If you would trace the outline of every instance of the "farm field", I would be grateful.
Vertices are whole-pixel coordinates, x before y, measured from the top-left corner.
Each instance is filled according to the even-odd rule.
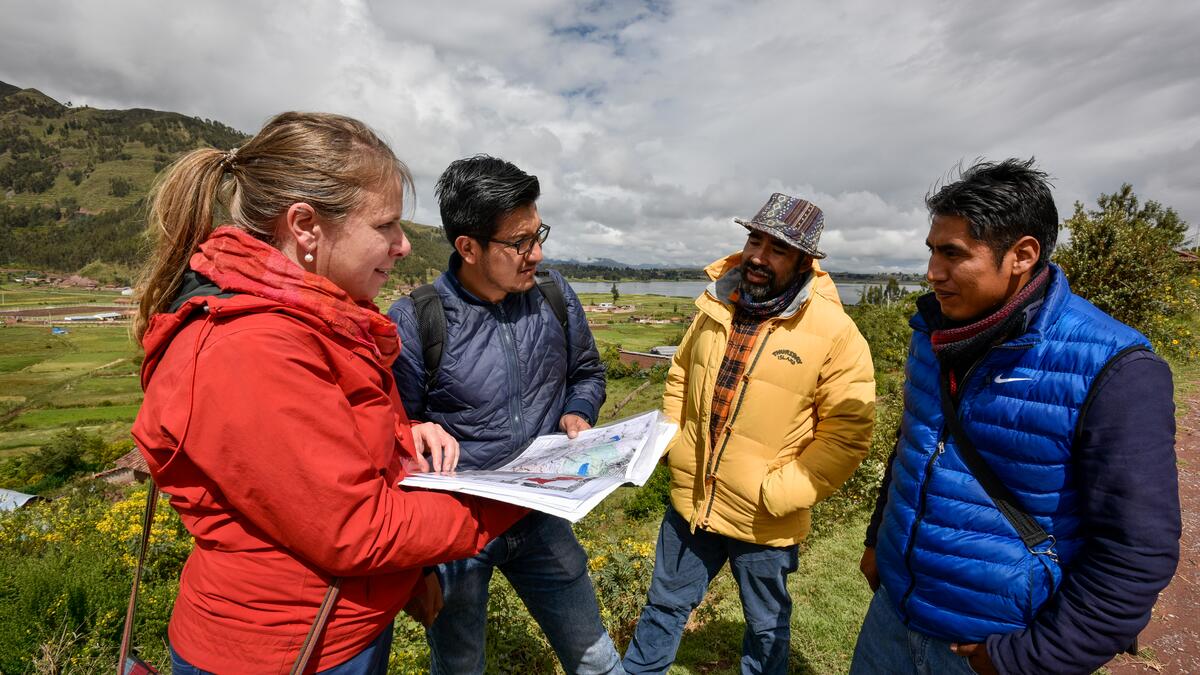
[[[36,450],[57,432],[75,427],[99,435],[107,442],[127,437],[129,424],[136,414],[142,396],[136,372],[140,356],[132,341],[127,324],[57,326],[66,330],[66,334],[54,335],[46,325],[8,324],[0,328],[0,458]],[[46,293],[40,296],[29,293],[23,302],[44,301],[55,294]]]
[[[648,295],[631,296],[621,296],[617,304],[634,306],[634,311],[626,313],[588,312],[588,319],[599,347],[611,345],[632,351],[646,351],[656,346],[677,344],[695,312],[693,301],[687,299]],[[587,306],[612,301],[611,294],[582,294],[579,299]],[[671,320],[673,323],[636,323],[634,318],[643,318],[653,320]]]
[[[135,418],[142,396],[137,376],[140,353],[131,337],[129,324],[54,324],[68,332],[54,336],[47,325],[7,320],[0,328],[0,458],[35,450],[58,431],[75,427],[101,435],[107,442],[127,437],[129,423]],[[677,340],[687,325],[685,317],[675,312],[692,312],[691,301],[657,296],[631,296],[620,301],[637,307],[632,314],[589,313],[589,319],[599,325],[592,329],[599,346],[612,345],[639,352]],[[118,294],[23,286],[12,283],[0,285],[3,295],[0,311],[64,305],[78,305],[91,301],[100,304],[111,303]],[[662,385],[643,388],[620,410],[622,416],[657,406]],[[646,380],[629,378],[611,381],[605,415]],[[632,317],[675,318],[678,324],[639,324],[628,321]],[[588,305],[611,299],[609,295],[594,294],[580,298]]]

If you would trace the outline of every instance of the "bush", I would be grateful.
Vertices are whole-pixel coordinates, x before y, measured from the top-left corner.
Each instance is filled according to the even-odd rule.
[[[77,428],[57,433],[35,453],[11,458],[0,464],[0,486],[37,494],[59,487],[78,474],[92,470],[95,466],[90,460],[105,447],[103,439],[97,435],[83,432]]]
[[[666,465],[658,465],[644,486],[638,488],[631,498],[624,504],[623,509],[625,516],[633,520],[646,520],[651,518],[660,519],[669,503],[670,481],[670,471]]]
[[[1100,195],[1097,210],[1085,210],[1081,203],[1076,203],[1073,216],[1063,224],[1070,230],[1070,241],[1057,249],[1054,259],[1064,270],[1074,291],[1117,319],[1143,332],[1158,350],[1191,356],[1197,351],[1196,337],[1180,328],[1179,319],[1193,315],[1197,311],[1200,282],[1175,252],[1183,244],[1188,225],[1174,210],[1151,200],[1141,206],[1130,185],[1124,184],[1117,193]]]
[[[133,183],[129,179],[122,177],[115,177],[110,179],[110,187],[109,194],[118,198],[127,196],[133,190]]]
[[[94,482],[78,486],[59,498],[0,515],[0,673],[32,672],[36,666],[48,672],[109,672],[115,662],[133,570],[146,494],[145,487],[134,488],[114,503],[109,500],[105,485]],[[166,628],[184,559],[193,544],[174,511],[162,499],[156,511],[146,572],[139,601],[136,640],[151,663],[165,664]]]
[[[919,294],[913,292],[895,304],[887,305],[873,305],[863,304],[847,307],[847,312],[870,347],[873,364],[877,374],[902,371],[906,357],[911,331],[908,320],[915,312],[915,301]]]
[[[642,370],[637,364],[631,363],[625,363],[620,360],[619,346],[610,344],[604,346],[601,350],[600,354],[601,360],[604,365],[606,377],[610,379],[618,379],[626,377],[637,376],[641,374]]]

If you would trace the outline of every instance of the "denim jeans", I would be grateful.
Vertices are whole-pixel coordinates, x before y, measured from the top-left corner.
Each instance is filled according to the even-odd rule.
[[[746,626],[743,637],[741,673],[786,673],[788,666],[792,602],[786,585],[787,577],[798,567],[798,546],[776,547],[743,542],[701,530],[691,532],[689,525],[673,508],[668,508],[660,528],[648,601],[642,612],[632,641],[624,657],[624,667],[628,673],[664,673],[674,660],[685,624],[691,612],[702,600],[710,583],[727,561],[739,589]]]
[[[348,661],[320,672],[316,675],[387,675],[388,659],[393,636],[393,624],[389,623],[375,640]],[[169,647],[171,657],[172,675],[214,675],[210,672],[202,670],[190,664],[175,651],[173,647]]]
[[[886,591],[881,587],[872,598],[856,645],[850,671],[851,675],[950,675],[975,673],[966,659],[950,652],[950,643],[910,630],[903,624]]]
[[[439,565],[437,571],[443,588],[444,606],[427,635],[433,675],[457,675],[484,672],[488,589],[493,570],[498,568],[508,580],[546,636],[566,673],[585,675],[622,673],[619,656],[601,620],[593,586],[587,570],[587,557],[566,520],[538,512],[531,512],[501,536],[490,542],[477,557]]]

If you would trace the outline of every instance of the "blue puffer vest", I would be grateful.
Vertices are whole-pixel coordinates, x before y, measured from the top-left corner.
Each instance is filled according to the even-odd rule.
[[[882,584],[908,627],[943,640],[981,642],[989,635],[1023,629],[1053,593],[1083,544],[1078,509],[1078,481],[1071,462],[1071,450],[1092,383],[1114,357],[1127,349],[1149,347],[1146,338],[1072,293],[1060,268],[1051,265],[1049,287],[1042,307],[1026,334],[991,349],[963,378],[959,409],[965,429],[983,457],[1023,506],[1056,541],[1052,554],[1029,552],[960,458],[956,442],[945,425],[940,402],[941,369],[932,349],[929,327],[919,314],[910,322],[914,330],[906,367],[905,408],[876,554]]]

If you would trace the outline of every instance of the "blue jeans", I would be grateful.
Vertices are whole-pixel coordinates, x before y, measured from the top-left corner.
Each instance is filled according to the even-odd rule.
[[[586,675],[621,673],[619,656],[601,620],[594,589],[587,570],[587,557],[566,520],[538,512],[531,512],[501,536],[489,543],[477,557],[439,565],[437,570],[443,590],[444,606],[427,634],[433,675],[455,675],[484,672],[488,589],[494,569],[498,568],[508,580],[546,636],[566,673]]]
[[[393,639],[393,624],[389,623],[377,638],[349,661],[322,671],[317,675],[386,675],[391,644]],[[175,651],[173,647],[169,647],[171,657],[172,675],[214,675],[190,664]]]
[[[657,544],[655,566],[646,604],[639,619],[633,639],[624,657],[624,667],[628,673],[664,673],[674,661],[685,624],[691,612],[702,600],[710,584],[727,560],[739,589],[746,626],[743,637],[741,673],[787,673],[792,603],[786,584],[787,578],[798,567],[798,546],[776,547],[743,542],[701,530],[691,531],[688,523],[672,508],[668,508],[661,525]]]
[[[856,645],[850,670],[851,675],[950,675],[975,673],[966,659],[950,652],[950,643],[910,630],[903,624],[886,591],[881,587],[872,598]]]

